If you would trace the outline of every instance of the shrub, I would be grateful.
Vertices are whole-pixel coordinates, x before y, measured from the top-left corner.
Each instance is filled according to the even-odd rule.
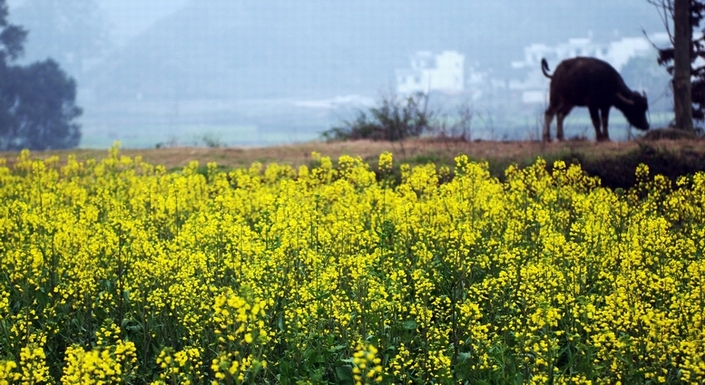
[[[430,131],[431,123],[436,115],[435,111],[430,111],[428,107],[428,95],[423,93],[416,93],[405,98],[393,95],[382,98],[381,106],[369,108],[370,111],[358,110],[354,119],[349,121],[344,121],[342,127],[335,127],[323,133],[323,137],[328,140],[351,140],[364,139],[397,141],[412,137],[417,137]]]

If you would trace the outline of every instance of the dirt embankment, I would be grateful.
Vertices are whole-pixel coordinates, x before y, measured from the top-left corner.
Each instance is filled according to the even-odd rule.
[[[634,171],[639,162],[650,166],[652,174],[662,174],[672,178],[705,170],[705,139],[666,139],[600,143],[585,141],[574,141],[547,143],[523,141],[507,142],[496,142],[484,141],[468,142],[448,140],[416,139],[401,143],[362,141],[328,143],[314,142],[274,147],[252,148],[201,148],[181,147],[156,149],[120,150],[121,155],[132,157],[141,156],[145,162],[164,165],[169,170],[179,169],[195,159],[204,167],[208,162],[215,162],[223,169],[245,167],[255,162],[266,164],[274,162],[290,164],[294,167],[311,164],[311,152],[316,151],[335,160],[342,155],[358,156],[375,166],[380,153],[387,151],[394,153],[395,164],[408,163],[413,165],[431,162],[452,165],[454,157],[459,153],[467,154],[471,159],[488,161],[493,175],[502,178],[504,169],[511,164],[530,165],[540,156],[547,160],[549,164],[558,159],[571,163],[578,162],[589,174],[599,176],[605,186],[626,188],[634,184]],[[107,150],[72,150],[32,152],[32,158],[44,159],[58,154],[61,163],[65,163],[68,154],[75,154],[78,160],[101,159],[109,155]],[[0,152],[0,158],[4,158],[10,167],[20,153],[14,152]]]

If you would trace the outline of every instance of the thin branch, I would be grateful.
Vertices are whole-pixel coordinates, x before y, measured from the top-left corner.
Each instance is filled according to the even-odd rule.
[[[669,39],[673,45],[674,43],[674,39],[673,34],[671,31],[670,22],[668,21],[673,20],[673,4],[672,0],[647,0],[647,2],[655,6],[660,17],[664,25],[665,29],[669,36]]]
[[[647,41],[652,45],[652,47],[658,51],[660,51],[664,49],[665,48],[658,47],[649,37],[646,31],[642,28],[642,32]]]

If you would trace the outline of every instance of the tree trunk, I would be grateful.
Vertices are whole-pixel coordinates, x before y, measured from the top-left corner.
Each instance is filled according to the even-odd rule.
[[[690,0],[674,0],[674,66],[673,81],[675,124],[675,128],[693,131],[692,110],[691,79],[691,40],[692,32],[690,20]]]

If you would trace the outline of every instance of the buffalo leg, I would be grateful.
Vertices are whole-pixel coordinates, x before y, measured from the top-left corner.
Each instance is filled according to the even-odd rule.
[[[558,141],[562,141],[564,140],[563,121],[567,114],[562,111],[558,112],[556,119],[557,121],[557,133],[556,137]]]
[[[545,113],[545,122],[543,130],[543,142],[549,142],[551,141],[550,128],[551,123],[553,119],[554,113],[549,109],[547,109]]]
[[[597,107],[589,107],[589,111],[590,115],[595,131],[595,135],[596,141],[602,141],[603,135],[602,131],[601,133],[601,128],[599,111]]]
[[[564,135],[563,124],[565,117],[569,114],[572,109],[572,106],[563,105],[558,109],[557,116],[557,134],[556,136],[559,141],[564,141]]]
[[[608,141],[610,140],[608,131],[608,127],[609,113],[610,109],[608,106],[607,108],[603,108],[601,111],[602,129],[602,140],[604,141]]]

